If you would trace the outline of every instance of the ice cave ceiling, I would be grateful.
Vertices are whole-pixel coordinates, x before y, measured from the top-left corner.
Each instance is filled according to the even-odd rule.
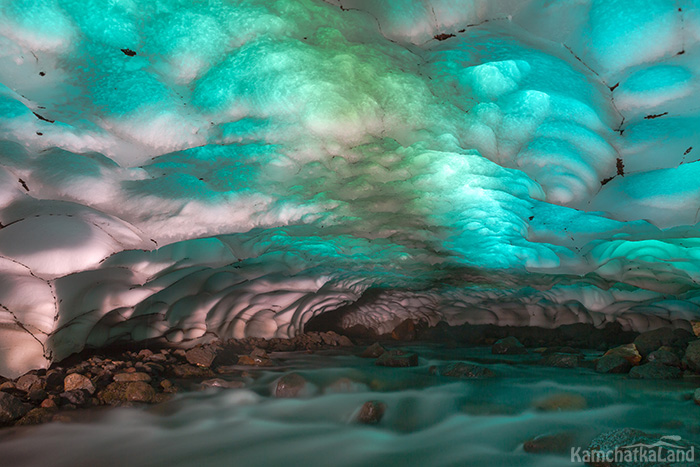
[[[123,339],[158,339],[185,344],[221,337],[294,335],[315,315],[344,307],[343,326],[359,324],[384,333],[406,318],[430,322],[552,326],[580,322],[600,325],[613,320],[637,331],[670,323],[685,327],[700,314],[700,234],[697,223],[700,204],[700,2],[693,0],[153,0],[0,0],[0,375],[13,376],[89,346],[101,346]]]

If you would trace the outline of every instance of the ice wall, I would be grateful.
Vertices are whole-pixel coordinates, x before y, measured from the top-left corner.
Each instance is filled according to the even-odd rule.
[[[689,0],[548,0],[360,0],[198,1],[0,0],[0,374],[12,376],[84,348],[126,339],[161,339],[182,346],[218,337],[287,336],[299,332],[312,316],[344,307],[343,325],[361,324],[385,333],[407,317],[435,322],[555,326],[563,323],[620,321],[626,328],[641,329],[672,323],[683,327],[700,315],[699,154],[700,4]]]

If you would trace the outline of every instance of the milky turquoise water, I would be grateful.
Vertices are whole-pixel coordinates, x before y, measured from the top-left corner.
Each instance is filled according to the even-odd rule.
[[[371,359],[328,353],[307,354],[301,353],[275,354],[281,365],[253,375],[245,389],[186,393],[164,406],[145,409],[132,408],[109,411],[95,422],[67,424],[54,423],[15,432],[6,431],[0,442],[0,457],[7,466],[123,466],[274,466],[278,465],[333,466],[387,465],[570,466],[570,454],[548,455],[524,453],[523,442],[538,435],[566,431],[574,434],[574,445],[585,447],[592,438],[610,429],[630,427],[664,435],[679,435],[696,443],[700,438],[697,421],[700,408],[686,398],[698,384],[692,381],[655,382],[630,380],[622,375],[600,375],[589,369],[557,369],[535,365],[536,357],[507,357],[496,360],[487,349],[448,349],[437,347],[419,347],[420,366],[401,369],[375,367]],[[460,380],[429,375],[429,367],[453,361],[483,362],[499,376],[485,380]],[[271,385],[281,374],[294,370],[310,382],[306,397],[295,399],[276,399],[270,396]],[[533,408],[543,399],[562,392],[584,396],[587,407],[580,410],[546,412]],[[368,400],[381,400],[388,406],[384,418],[375,426],[362,425],[353,421],[361,405]]]

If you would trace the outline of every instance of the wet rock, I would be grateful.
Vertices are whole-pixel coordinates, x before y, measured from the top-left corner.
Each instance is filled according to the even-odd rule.
[[[487,378],[496,377],[495,373],[486,367],[461,362],[458,362],[447,365],[440,373],[444,376],[462,378]]]
[[[605,356],[615,355],[623,358],[628,361],[632,366],[637,365],[641,362],[642,358],[634,343],[616,347],[607,351],[604,355]]]
[[[64,388],[64,392],[69,392],[74,390],[78,390],[85,389],[89,394],[93,394],[95,392],[95,388],[93,384],[90,379],[83,375],[77,373],[73,373],[66,376],[63,383]]]
[[[22,391],[29,392],[32,387],[36,385],[38,388],[42,386],[42,382],[40,378],[36,375],[32,374],[25,374],[17,379],[15,383],[16,388]]]
[[[156,394],[154,389],[147,383],[143,381],[128,382],[124,393],[127,401],[149,403],[153,401]]]
[[[379,366],[394,367],[412,367],[418,365],[418,356],[414,353],[405,352],[399,349],[395,349],[383,353],[375,362],[375,365]]]
[[[209,380],[202,381],[201,386],[205,388],[214,388],[231,389],[235,389],[244,388],[246,384],[241,381],[227,381],[220,378],[207,379]]]
[[[166,392],[175,392],[175,387],[173,383],[169,380],[165,379],[160,382],[160,384],[161,388]]]
[[[659,363],[670,366],[681,367],[681,361],[677,354],[663,347],[659,349],[652,352],[648,354],[647,358],[649,362],[654,362]]]
[[[175,376],[179,378],[208,378],[213,376],[211,369],[199,367],[187,364],[180,364],[172,367],[172,371]]]
[[[16,388],[14,382],[10,381],[6,381],[1,384],[0,385],[0,391],[10,392],[16,390]]]
[[[27,406],[21,402],[21,400],[16,397],[4,392],[0,392],[0,425],[8,424],[24,416],[29,410]]]
[[[556,353],[573,354],[580,355],[582,354],[581,350],[566,346],[560,347],[549,347],[544,349],[542,353],[546,355]]]
[[[275,385],[273,396],[280,398],[288,398],[297,397],[303,395],[307,392],[307,381],[301,376],[295,373],[291,373],[283,376],[278,379]]]
[[[634,341],[636,348],[643,357],[647,357],[649,354],[663,346],[675,346],[677,345],[684,346],[688,343],[682,337],[676,334],[672,328],[665,327],[641,333]]]
[[[700,372],[700,339],[691,341],[687,346],[685,353],[685,359],[689,368],[696,372]]]
[[[133,372],[131,373],[118,373],[113,376],[113,380],[117,382],[132,382],[139,381],[150,382],[151,378],[148,374],[140,372]]]
[[[377,358],[387,351],[378,343],[374,343],[366,348],[359,357],[366,358]]]
[[[381,421],[386,410],[386,404],[380,401],[368,401],[363,404],[355,420],[360,423],[372,425],[377,424]]]
[[[272,364],[266,351],[263,349],[256,347],[251,352],[249,355],[243,355],[238,358],[238,365],[257,366],[271,366]]]
[[[339,346],[345,347],[352,346],[354,345],[352,341],[347,336],[341,335],[340,335],[338,339],[338,342]]]
[[[541,363],[546,366],[561,368],[575,368],[579,366],[581,359],[580,355],[575,354],[563,353],[554,353],[545,356],[542,360]]]
[[[525,442],[523,448],[525,452],[537,454],[563,454],[568,453],[575,440],[575,436],[571,433],[567,432],[553,434],[541,435]]]
[[[57,411],[54,404],[54,408],[35,408],[31,410],[14,424],[20,426],[37,425],[53,421],[53,418]]]
[[[605,355],[598,360],[595,368],[596,372],[603,373],[617,374],[628,373],[632,367],[632,364],[626,359],[618,355]]]
[[[137,353],[137,358],[142,359],[150,359],[154,354],[151,350],[147,349],[143,349]]]
[[[553,411],[573,411],[582,410],[587,407],[587,401],[583,396],[573,393],[558,393],[535,401],[534,407],[539,410],[548,412]]]
[[[185,355],[186,359],[190,364],[206,368],[210,367],[216,356],[216,353],[211,349],[207,347],[196,347],[186,351]]]
[[[47,392],[39,387],[38,389],[32,389],[27,395],[29,400],[33,402],[38,402],[44,400],[47,396]]]
[[[415,323],[410,319],[406,319],[393,329],[391,333],[392,338],[396,340],[403,341],[412,341],[415,339],[416,335]]]
[[[678,437],[670,438],[662,435],[646,433],[639,430],[626,428],[609,431],[594,438],[585,450],[589,452],[613,452],[617,449],[628,446],[659,446],[652,449],[665,459],[669,459],[671,454],[680,452],[673,447],[678,447],[683,452],[693,448],[696,456],[700,449],[700,446]],[[670,463],[662,461],[657,462],[647,456],[647,462],[636,459],[620,459],[620,463],[613,459],[613,462],[588,462],[589,465],[596,467],[667,467],[675,465],[697,465],[693,462],[689,463]],[[639,453],[649,455],[651,449]],[[673,452],[669,450],[668,445],[672,445]]]
[[[50,398],[46,398],[48,399],[45,399],[41,402],[40,407],[45,408],[56,408],[57,406],[56,402],[52,399]]]
[[[113,382],[106,387],[97,394],[99,400],[104,403],[110,405],[118,405],[122,402],[126,400],[125,392],[127,385],[132,383],[120,382]]]
[[[72,389],[74,390],[65,391],[60,394],[61,404],[71,404],[77,407],[87,406],[90,402],[90,394],[87,390],[83,389]]]
[[[682,374],[679,368],[674,367],[655,362],[651,362],[632,368],[628,376],[633,379],[662,379],[660,380],[676,379],[680,378]]]
[[[510,336],[499,340],[494,343],[491,350],[492,354],[507,355],[517,355],[528,354],[527,350],[519,340],[512,336]]]

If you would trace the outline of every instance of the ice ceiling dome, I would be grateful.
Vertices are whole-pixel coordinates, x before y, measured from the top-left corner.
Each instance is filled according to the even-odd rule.
[[[158,338],[184,344],[221,337],[294,335],[315,315],[344,307],[343,325],[361,324],[385,333],[405,318],[435,322],[553,326],[566,323],[620,321],[626,328],[643,329],[670,323],[683,326],[700,315],[700,233],[700,137],[700,3],[693,0],[461,0],[245,0],[110,0],[0,0],[0,374],[12,376],[84,348],[126,339]]]

